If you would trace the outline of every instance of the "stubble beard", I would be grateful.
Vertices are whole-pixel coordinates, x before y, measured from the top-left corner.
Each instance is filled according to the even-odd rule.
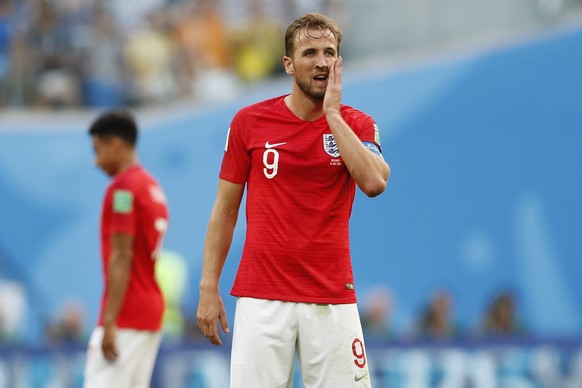
[[[303,79],[296,78],[296,83],[300,90],[306,95],[310,98],[316,100],[323,100],[325,95],[325,90],[316,90],[310,85],[309,81],[301,80]]]

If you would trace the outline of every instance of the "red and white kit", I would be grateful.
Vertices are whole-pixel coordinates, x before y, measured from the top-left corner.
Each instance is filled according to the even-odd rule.
[[[351,377],[358,376],[358,387],[369,383],[360,323],[351,317],[357,316],[356,299],[349,246],[349,223],[356,186],[343,161],[333,135],[325,117],[312,121],[304,121],[295,116],[286,106],[283,95],[244,108],[235,115],[230,127],[219,178],[227,181],[247,185],[246,213],[247,217],[246,239],[239,267],[231,293],[238,297],[233,344],[232,364],[239,363],[233,373],[245,376],[238,386],[252,386],[253,376],[265,373],[270,367],[284,361],[267,352],[271,358],[262,360],[266,365],[245,365],[245,353],[260,352],[260,347],[273,345],[265,338],[280,332],[285,348],[275,352],[286,357],[292,356],[297,342],[301,361],[301,343],[317,340],[309,337],[310,330],[294,324],[298,322],[308,323],[310,319],[294,318],[294,314],[318,314],[321,305],[327,305],[326,314],[336,314],[335,318],[328,316],[325,322],[330,324],[345,317],[354,327],[330,328],[338,336],[327,338],[344,347],[339,359],[322,356],[319,365],[305,359],[301,363],[303,376],[313,374],[307,369],[340,373],[337,367],[327,368],[322,364],[334,362],[342,367]],[[340,114],[362,142],[379,150],[378,129],[371,116],[343,104]],[[269,307],[260,302],[280,327],[278,332],[264,319],[254,327],[242,318],[257,308],[256,304],[244,301],[244,297],[278,302]],[[256,376],[255,383],[285,381],[289,378],[287,370],[269,380]],[[312,307],[289,308],[279,302],[301,303]],[[290,335],[284,333],[284,327],[294,327],[298,330]],[[335,348],[333,342],[321,347],[322,352]],[[281,317],[289,318],[284,322],[279,321]]]
[[[155,279],[155,261],[168,225],[169,213],[164,193],[154,178],[141,165],[134,165],[114,177],[105,194],[101,219],[101,243],[104,285],[108,284],[108,267],[111,251],[111,236],[115,234],[127,234],[134,238],[134,247],[131,274],[124,301],[117,319],[117,340],[121,353],[113,368],[112,363],[104,359],[100,347],[102,335],[103,312],[107,295],[106,286],[102,299],[98,326],[92,335],[89,345],[85,387],[134,387],[149,386],[149,381],[161,338],[161,327],[164,305],[162,293]],[[126,380],[135,374],[147,377],[143,381],[137,382]]]

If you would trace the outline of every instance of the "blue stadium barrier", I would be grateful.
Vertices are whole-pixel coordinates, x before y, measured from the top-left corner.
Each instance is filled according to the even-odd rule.
[[[367,355],[374,388],[501,387],[546,388],[573,388],[582,386],[582,340],[559,341],[555,340],[507,340],[503,341],[368,343]],[[82,388],[85,356],[85,347],[27,347],[23,348],[0,348],[0,388]],[[208,345],[181,343],[162,347],[158,356],[152,381],[152,388],[224,388],[228,386],[229,366],[229,347],[218,348]],[[294,387],[301,388],[300,368],[295,368]]]

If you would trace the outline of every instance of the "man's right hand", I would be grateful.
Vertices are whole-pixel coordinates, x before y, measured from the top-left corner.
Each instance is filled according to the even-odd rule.
[[[198,326],[201,331],[209,340],[213,345],[221,345],[222,342],[218,334],[218,324],[219,322],[223,332],[228,333],[230,332],[227,321],[225,307],[218,291],[201,291],[197,313],[197,318]]]
[[[117,326],[114,324],[107,324],[103,326],[104,330],[104,333],[101,346],[103,355],[108,361],[113,362],[117,360],[119,356],[119,353],[116,346]]]

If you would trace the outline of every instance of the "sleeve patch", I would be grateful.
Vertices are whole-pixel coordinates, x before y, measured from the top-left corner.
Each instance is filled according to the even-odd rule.
[[[228,150],[228,145],[230,133],[231,128],[229,127],[227,132],[225,146],[224,151],[227,152]]]
[[[376,123],[374,123],[374,133],[375,137],[374,141],[379,145],[381,146],[380,137],[380,132],[378,127]]]
[[[363,142],[366,148],[373,152],[375,154],[383,158],[382,154],[378,146],[375,144],[371,142]]]
[[[122,190],[115,190],[113,194],[113,212],[115,213],[128,214],[132,212],[133,208],[133,201],[134,197],[132,191]]]

